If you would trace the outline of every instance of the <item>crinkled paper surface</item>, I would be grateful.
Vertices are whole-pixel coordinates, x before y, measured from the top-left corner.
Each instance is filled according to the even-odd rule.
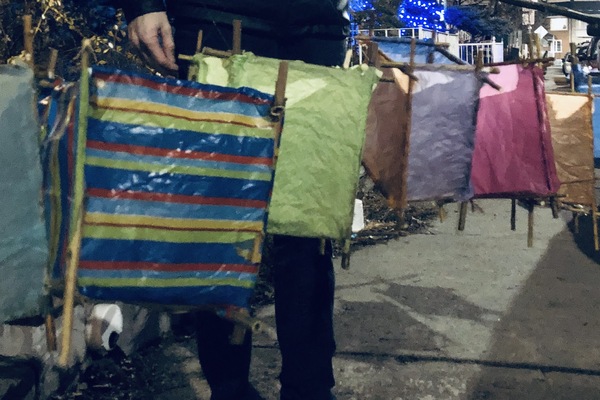
[[[593,134],[592,134],[590,101],[587,95],[577,95],[553,93],[546,94],[549,118],[552,130],[552,138],[557,172],[561,185],[558,193],[563,196],[561,202],[584,205],[590,207],[595,204],[594,193],[594,183]]]
[[[475,195],[482,197],[511,197],[517,195],[544,196],[556,193],[560,184],[556,173],[549,122],[546,110],[543,73],[541,69],[531,67],[525,68],[519,65],[499,66],[500,74],[492,74],[488,77],[501,86],[501,92],[488,87],[482,88],[477,125],[476,146],[473,161],[473,171],[472,176]]]
[[[313,65],[298,61],[290,61],[286,93],[287,100],[285,121],[283,130],[267,229],[269,233],[308,237],[346,238],[350,232],[355,194],[364,139],[367,109],[373,87],[378,78],[373,68],[364,71],[359,68],[347,70]],[[234,87],[247,86],[273,94],[280,60],[259,57],[246,53],[231,58],[223,63],[228,75],[228,85]],[[218,68],[201,60],[200,78],[211,75],[211,71],[202,72],[202,68]]]
[[[440,69],[436,71],[416,70],[415,74],[419,80],[414,84],[412,104],[411,131],[409,152],[407,189],[409,201],[449,198],[458,201],[466,200],[471,197],[470,176],[472,156],[474,147],[475,119],[481,82],[473,71],[453,71]]]
[[[31,70],[24,67],[4,65],[0,67],[0,119],[2,123],[0,130],[0,180],[2,189],[0,193],[0,266],[0,322],[21,317],[39,314],[40,299],[43,294],[44,277],[48,254],[45,230],[42,217],[41,198],[42,177],[38,149],[39,129],[35,115],[34,100],[33,75]]]
[[[363,163],[369,175],[377,186],[387,198],[390,206],[396,209],[403,209],[406,205],[406,179],[407,155],[404,150],[408,144],[410,125],[409,119],[410,115],[408,93],[409,77],[396,69],[386,69],[383,76],[383,80],[379,82],[374,92],[370,103],[367,124],[367,131],[363,155]]]

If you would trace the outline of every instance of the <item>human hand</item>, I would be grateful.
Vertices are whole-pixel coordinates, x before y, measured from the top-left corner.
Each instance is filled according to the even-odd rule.
[[[142,15],[136,18],[128,24],[128,30],[129,38],[140,54],[145,61],[162,72],[171,75],[175,75],[178,67],[175,61],[174,48],[175,48],[172,33],[171,25],[165,12],[154,12]]]

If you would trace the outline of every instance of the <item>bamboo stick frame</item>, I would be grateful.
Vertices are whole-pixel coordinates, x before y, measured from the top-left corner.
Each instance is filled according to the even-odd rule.
[[[197,36],[196,48],[195,53],[200,53],[202,49],[203,41],[203,30],[199,30]]]
[[[400,161],[403,165],[403,182],[407,183],[408,179],[408,167],[410,147],[410,141],[412,125],[412,103],[415,79],[413,79],[414,75],[416,51],[416,39],[412,38],[411,42],[409,62],[407,68],[407,73],[409,80],[407,96],[407,100],[405,106],[405,114],[407,117],[404,122],[404,126],[403,128],[406,133],[406,137],[404,143],[404,147],[402,150],[402,158]],[[408,202],[407,198],[408,194],[405,189],[402,193],[402,198],[399,199],[399,204],[401,204],[402,210],[405,209]],[[403,210],[397,219],[400,226],[405,223],[405,217]]]
[[[55,78],[55,74],[56,66],[58,59],[58,50],[54,49],[51,49],[49,60],[46,73],[46,77],[50,80],[52,80]]]
[[[540,64],[544,64],[552,62],[556,59],[552,57],[547,57],[545,58],[537,58],[523,59],[511,61],[507,61],[492,63],[484,64],[484,67],[495,67],[500,66],[515,65],[519,64],[521,65]]]
[[[527,243],[527,245],[529,248],[533,247],[534,233],[534,214],[535,204],[533,199],[531,199],[527,202],[528,218]]]
[[[595,191],[595,185],[596,179],[594,178],[591,182],[593,195],[592,196],[592,204],[588,205],[589,208],[577,208],[561,202],[557,199],[556,209],[561,208],[572,212],[573,219],[574,233],[579,235],[580,229],[580,217],[582,214],[587,215],[588,213],[591,215],[592,221],[593,238],[594,248],[596,252],[600,251],[600,239],[598,223],[600,216],[598,209],[598,203]],[[589,110],[591,116],[593,113],[593,101],[594,97],[592,89],[592,75],[588,75],[588,88],[587,95],[589,100],[588,103]],[[571,71],[571,93],[560,93],[564,95],[580,95],[575,92],[574,78],[573,71]],[[575,50],[575,43],[570,43],[571,49],[573,56],[573,65],[577,65],[578,61]],[[594,170],[594,164],[590,167]]]
[[[368,45],[368,53],[367,51],[368,64],[376,68],[380,68],[382,65],[381,61],[379,58],[379,48],[378,43],[374,42],[371,41]]]
[[[438,216],[440,223],[443,223],[447,217],[447,213],[444,207],[444,201],[442,200],[440,200],[435,203],[437,203],[438,211]]]
[[[466,201],[462,201],[464,202],[460,202],[459,209],[459,214],[458,229],[459,231],[463,231],[465,230],[466,220],[467,211],[468,207],[468,202]]]
[[[63,368],[68,367],[71,344],[75,298],[77,274],[82,236],[83,222],[83,215],[77,216],[77,227],[69,246],[69,255],[65,279],[65,285],[63,303],[63,320],[61,344],[58,365]]]
[[[241,43],[242,37],[242,21],[238,19],[237,19],[233,21],[233,34],[232,53],[235,55],[242,54],[242,47]]]
[[[600,251],[600,244],[598,224],[598,207],[595,190],[595,184],[596,180],[594,179],[592,186],[593,195],[591,209],[592,207],[591,217],[592,215],[593,232],[594,248],[596,252]],[[593,115],[593,100],[592,79],[592,75],[588,75],[588,95],[590,111],[590,115]],[[576,51],[576,45],[572,44],[575,49]],[[576,55],[576,52],[571,53]],[[592,164],[592,168],[594,167]]]
[[[64,369],[68,366],[71,344],[74,306],[76,302],[82,302],[82,297],[76,293],[77,273],[82,236],[84,213],[83,197],[74,200],[76,213],[76,221],[72,224],[73,234],[69,243],[69,256],[64,285],[62,292],[64,305],[63,310],[63,325],[58,365]],[[274,101],[271,111],[271,116],[273,121],[274,141],[275,145],[273,161],[273,169],[276,163],[285,107],[285,92],[287,83],[288,67],[288,61],[281,61],[276,83]],[[252,318],[246,310],[233,311],[228,309],[222,316],[235,322],[234,329],[230,338],[231,344],[241,344],[248,329],[257,332],[260,328],[260,323]],[[87,38],[82,42],[81,59],[81,68],[82,72],[81,85],[87,85],[89,81],[88,71],[90,64],[89,58],[91,46],[91,42]],[[261,245],[264,238],[264,232],[259,232],[256,237],[251,256],[251,262],[260,263],[262,255],[260,251]],[[47,339],[49,349],[53,349],[55,345],[55,338],[52,334],[53,319],[46,317],[46,325],[50,332]],[[198,46],[201,46],[202,33],[198,33]],[[85,115],[80,115],[80,124],[85,119]],[[79,113],[88,113],[82,106]],[[164,308],[175,310],[178,306]],[[190,307],[180,307],[180,309],[190,310]],[[61,292],[58,288],[55,292]]]
[[[573,69],[574,66],[577,66],[579,61],[577,55],[576,47],[576,43],[570,43],[570,50],[572,59],[571,66],[571,70],[569,76],[569,80],[571,92],[575,92],[575,79]]]
[[[510,223],[510,227],[512,231],[516,231],[516,209],[517,199],[513,198],[511,200],[511,206]]]
[[[531,57],[524,60],[482,64],[481,54],[477,54],[477,58],[476,69],[500,66],[522,64],[541,64],[550,62],[554,60],[554,58],[540,58],[538,53],[537,58]],[[534,210],[529,207],[531,205],[535,205],[536,198],[525,196],[527,197],[520,197],[527,203],[528,209],[528,247],[533,247],[533,230],[534,218],[533,216]],[[510,227],[512,231],[516,231],[516,205],[518,197],[511,198],[510,223]],[[459,208],[459,217],[458,230],[460,231],[464,230],[466,215],[466,207],[463,207],[462,202]],[[551,210],[554,218],[558,218],[557,196],[541,197],[550,199],[549,200]],[[530,41],[530,46],[533,50],[533,41]],[[598,244],[600,249],[600,240]],[[595,226],[595,230],[597,230],[597,226]],[[537,51],[539,52],[539,45]]]
[[[54,310],[53,299],[52,294],[48,293],[45,297],[44,301],[45,313],[44,320],[46,339],[47,351],[53,352],[57,350],[57,337],[55,320],[53,314]]]
[[[35,64],[34,53],[34,34],[32,26],[32,15],[24,15],[22,19],[23,21],[23,30],[24,44],[25,60],[30,67],[34,68]]]
[[[71,224],[72,235],[69,244],[69,255],[65,277],[62,338],[58,366],[65,368],[68,366],[71,342],[71,338],[73,325],[73,316],[77,278],[77,271],[81,246],[84,212],[83,201],[84,203],[83,193],[79,194],[75,194],[73,201],[73,210],[75,217]],[[81,76],[80,85],[86,93],[89,82],[89,58],[91,51],[91,41],[87,39],[82,40],[81,61]],[[87,116],[87,105],[83,107],[83,103],[88,101],[87,96],[81,95],[80,100],[81,104],[79,112],[79,129],[87,128],[85,119]],[[79,157],[77,161],[78,166],[83,166],[84,141],[79,141],[77,150],[79,153]],[[80,187],[83,187],[83,177],[80,173],[75,179],[80,182]]]
[[[458,228],[457,226],[458,231],[464,231],[466,225],[466,221],[468,206],[468,201],[464,201],[459,203],[459,211]],[[475,69],[476,73],[478,73],[482,70],[483,66],[483,53],[479,52],[478,51],[476,60]]]

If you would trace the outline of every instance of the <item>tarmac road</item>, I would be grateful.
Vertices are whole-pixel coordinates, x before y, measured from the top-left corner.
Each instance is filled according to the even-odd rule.
[[[600,399],[600,316],[600,256],[593,251],[589,220],[581,219],[580,234],[570,232],[570,213],[553,220],[549,209],[536,209],[535,243],[533,249],[526,246],[526,212],[519,208],[517,232],[509,229],[510,200],[487,200],[478,202],[485,213],[470,213],[465,231],[456,231],[457,212],[450,212],[452,218],[442,224],[436,222],[429,235],[413,235],[388,244],[364,248],[353,255],[350,271],[337,270],[336,332],[338,351],[335,361],[338,399],[422,400],[461,399],[519,399],[528,400],[571,399]],[[253,381],[269,399],[276,399],[277,352],[274,343],[260,335],[256,341]],[[261,310],[261,318],[268,320],[273,317],[271,308]],[[449,212],[455,210],[457,205],[448,205]]]
[[[484,212],[469,213],[465,231],[457,232],[457,204],[446,205],[449,217],[443,224],[436,220],[428,234],[411,235],[388,243],[364,248],[354,253],[349,271],[336,267],[337,284],[335,318],[338,349],[334,362],[337,385],[335,391],[339,400],[600,400],[600,254],[593,251],[590,219],[581,218],[579,234],[573,233],[570,213],[563,212],[558,219],[553,219],[549,208],[536,208],[534,246],[527,248],[527,212],[519,207],[517,211],[517,231],[510,231],[510,200],[482,200],[477,202]],[[163,353],[144,359],[162,383],[154,386],[152,399],[161,400],[209,399],[209,391],[198,365],[192,340],[168,342],[158,350]],[[251,381],[267,400],[277,400],[280,359],[276,339],[272,333],[255,335]],[[258,317],[268,325],[274,326],[273,306],[260,309]]]

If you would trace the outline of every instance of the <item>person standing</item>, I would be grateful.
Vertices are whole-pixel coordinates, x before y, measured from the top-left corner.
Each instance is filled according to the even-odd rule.
[[[203,45],[220,50],[230,50],[232,41],[232,21],[238,19],[243,22],[242,48],[259,56],[300,61],[327,66],[342,65],[345,56],[349,22],[347,15],[347,0],[233,0],[229,1],[211,0],[125,0],[119,2],[128,21],[129,39],[146,62],[164,74],[186,78],[187,64],[177,61],[176,54],[194,54],[198,31],[203,30]],[[273,237],[273,259],[276,320],[278,338],[282,359],[280,400],[330,400],[335,398],[331,390],[335,384],[332,361],[335,350],[333,322],[334,275],[329,242],[322,255],[319,239],[277,235]],[[242,400],[261,399],[249,382],[249,373],[251,354],[251,335],[249,331],[242,345],[230,345],[229,338],[234,324],[211,313],[201,312],[196,315],[196,327],[199,361],[212,392],[211,400]]]

